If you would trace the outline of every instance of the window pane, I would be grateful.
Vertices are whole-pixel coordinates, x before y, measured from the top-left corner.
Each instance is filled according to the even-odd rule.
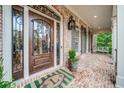
[[[50,51],[50,29],[51,29],[49,24],[44,21],[40,20],[33,20],[33,50],[34,50],[33,54],[36,55],[45,53],[49,53]]]
[[[56,43],[57,47],[56,45],[57,49],[57,65],[61,64],[60,63],[60,25],[61,24],[57,23],[57,34]]]
[[[16,73],[23,71],[23,11],[19,10],[18,8],[16,9],[17,8],[12,8],[12,13],[13,13],[12,17],[13,21],[12,26],[13,24],[12,30],[13,28],[12,33],[12,41],[13,49],[12,54],[13,52],[13,59],[12,57],[13,63],[13,74],[16,74],[15,76],[18,74]]]
[[[71,40],[72,42],[72,46],[71,44],[72,48],[72,49],[76,50],[78,53],[79,43],[79,31],[72,30],[71,33],[72,37],[71,35],[72,38]]]

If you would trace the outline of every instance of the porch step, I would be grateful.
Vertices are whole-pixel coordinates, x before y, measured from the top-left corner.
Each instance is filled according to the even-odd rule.
[[[64,68],[57,70],[51,73],[44,76],[39,77],[39,79],[35,80],[32,82],[27,83],[22,87],[27,88],[41,88],[39,87],[44,88],[46,87],[47,88],[50,86],[54,88],[62,88],[66,87],[73,81],[74,77],[71,72],[70,72],[66,69],[62,69]],[[53,87],[52,85],[53,83]]]

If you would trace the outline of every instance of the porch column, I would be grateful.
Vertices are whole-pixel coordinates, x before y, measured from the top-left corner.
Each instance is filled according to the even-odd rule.
[[[24,6],[24,77],[26,80],[29,76],[29,18],[28,7],[26,6]]]
[[[12,27],[11,29],[12,25],[11,27],[12,21],[12,7],[9,5],[4,5],[2,6],[3,10],[3,58],[4,72],[5,76],[4,74],[4,80],[7,81],[12,81],[12,39],[11,41],[12,37],[12,31],[11,33]]]
[[[116,25],[117,22],[116,17],[112,17],[112,57],[114,65],[116,62],[116,58],[117,54],[116,56],[117,48],[117,23]]]
[[[117,53],[118,53],[117,58],[117,77],[116,81],[117,81],[116,85],[117,87],[121,87],[124,88],[124,19],[123,21],[124,15],[124,5],[119,5],[118,7],[117,5],[118,16],[117,14],[118,22],[118,36],[117,34],[118,38],[117,36],[118,40],[117,42],[118,44],[117,50],[118,48]]]
[[[118,63],[116,62],[117,60],[116,56],[117,58],[117,6],[115,4],[113,7],[113,15],[112,13],[113,17],[111,19],[112,25],[111,30],[112,28],[112,59],[114,60],[112,60],[114,64]]]
[[[89,39],[88,30],[88,25],[86,28],[86,38],[87,36],[86,43],[86,53],[88,53],[88,48],[89,44],[87,43],[89,43]]]
[[[91,38],[91,53],[93,53],[93,31],[92,29]]]
[[[93,34],[93,52],[96,52],[97,44],[97,35],[95,34]]]

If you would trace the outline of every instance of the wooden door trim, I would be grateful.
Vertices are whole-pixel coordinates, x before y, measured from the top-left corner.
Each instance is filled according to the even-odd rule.
[[[34,71],[32,71],[33,69],[33,65],[32,67],[33,63],[32,60],[35,60],[33,59],[39,57],[40,59],[39,55],[35,55],[32,57],[32,53],[33,53],[32,49],[32,45],[33,41],[32,43],[33,37],[32,33],[33,35],[33,31],[31,27],[31,21],[30,23],[31,19],[30,17],[32,17],[31,13],[32,14],[34,15],[32,16],[36,16],[33,18],[37,17],[36,18],[38,17],[38,19],[41,19],[46,22],[50,24],[49,25],[53,28],[51,28],[52,34],[50,35],[53,35],[53,39],[52,37],[53,40],[50,41],[53,41],[49,43],[53,44],[53,50],[51,51],[52,55],[53,62],[49,63],[50,62],[45,63],[48,65],[46,67],[49,67],[50,65],[54,66],[54,24],[54,20],[48,19],[50,18],[44,17],[44,16],[29,10],[29,72],[30,75],[36,72],[37,72],[41,71],[45,69],[45,66],[43,69],[42,68],[41,70],[39,65],[39,69],[38,69]],[[43,54],[39,54],[44,56],[48,56],[50,55],[46,55],[49,53],[45,53]]]

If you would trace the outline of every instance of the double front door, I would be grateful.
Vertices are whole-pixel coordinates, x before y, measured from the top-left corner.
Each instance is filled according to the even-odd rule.
[[[51,20],[45,17],[30,11],[29,12],[29,30],[30,34],[29,41],[29,56],[30,74],[37,72],[42,70],[53,66],[54,64],[54,21]]]

